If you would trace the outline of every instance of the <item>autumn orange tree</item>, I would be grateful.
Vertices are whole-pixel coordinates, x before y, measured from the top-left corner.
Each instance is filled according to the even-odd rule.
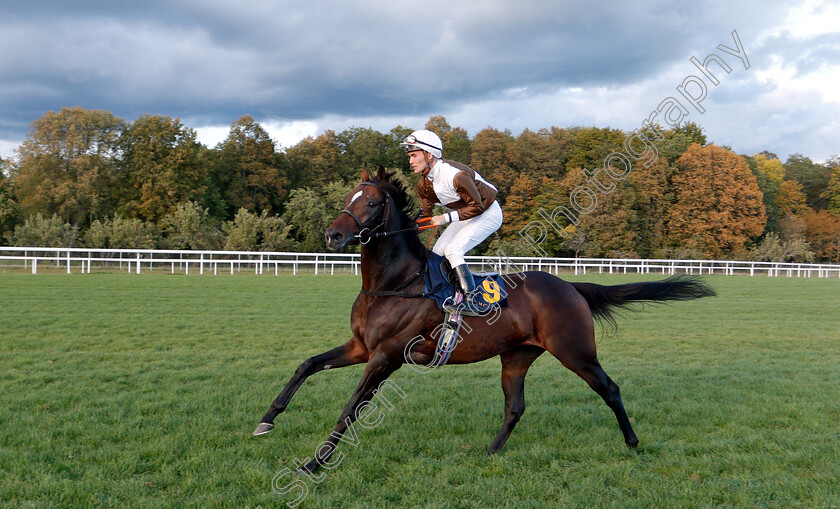
[[[816,211],[809,210],[803,216],[805,227],[805,238],[808,242],[818,258],[829,262],[840,263],[840,217],[835,216],[824,210]]]
[[[743,158],[724,148],[711,144],[704,147],[695,143],[676,161],[678,171],[673,178],[675,201],[668,214],[668,236],[672,243],[689,245],[712,257],[720,257],[745,250],[745,244],[762,233],[766,220],[761,193],[756,180]]]
[[[503,205],[518,175],[513,166],[513,147],[515,140],[510,133],[487,127],[476,134],[471,145],[470,166],[498,188],[497,198]]]

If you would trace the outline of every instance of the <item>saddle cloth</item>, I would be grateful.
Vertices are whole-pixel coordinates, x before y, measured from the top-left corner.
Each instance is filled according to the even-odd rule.
[[[443,257],[434,253],[429,253],[427,260],[425,276],[425,290],[426,296],[434,300],[442,311],[444,303],[449,300],[450,304],[457,290],[456,286],[450,281],[449,274],[451,269],[447,260]],[[473,273],[473,277],[476,284],[476,290],[473,301],[474,306],[483,313],[488,313],[495,307],[507,307],[506,285],[502,276],[495,272],[486,272],[484,273]]]

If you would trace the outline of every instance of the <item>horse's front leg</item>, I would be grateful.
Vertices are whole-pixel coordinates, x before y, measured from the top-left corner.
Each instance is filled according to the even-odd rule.
[[[337,425],[317,452],[315,458],[310,460],[306,465],[300,467],[299,472],[306,473],[313,473],[322,466],[334,468],[340,463],[340,459],[330,462],[332,456],[338,443],[353,423],[358,419],[368,428],[378,425],[381,418],[373,422],[369,421],[374,412],[375,408],[370,408],[370,402],[374,394],[392,373],[402,365],[402,356],[398,353],[391,355],[386,355],[382,351],[378,351],[371,356],[360,381],[349,401],[339,417]],[[351,433],[349,442],[357,444],[358,438],[354,429],[350,429]],[[389,387],[403,397],[404,393],[396,387]]]
[[[271,405],[268,411],[261,420],[253,434],[257,436],[267,433],[273,429],[273,420],[284,411],[292,398],[304,381],[310,376],[325,369],[343,367],[358,364],[366,361],[369,356],[368,350],[361,341],[354,338],[342,345],[326,352],[309,358],[299,366],[289,381]]]

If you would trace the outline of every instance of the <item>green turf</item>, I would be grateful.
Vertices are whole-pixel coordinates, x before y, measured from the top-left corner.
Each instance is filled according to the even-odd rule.
[[[406,394],[373,430],[356,427],[359,444],[338,447],[345,459],[318,484],[304,478],[309,493],[300,507],[840,507],[840,280],[717,276],[708,278],[720,297],[647,309],[621,317],[616,335],[599,333],[599,354],[604,368],[619,385],[641,443],[637,455],[625,447],[613,415],[587,385],[545,353],[530,370],[526,384],[527,410],[500,456],[483,455],[501,423],[503,403],[497,358],[477,365],[448,367],[423,375],[404,368],[391,377]],[[305,383],[272,433],[256,439],[249,434],[299,363],[349,338],[349,309],[361,281],[353,276],[264,276],[132,275],[120,274],[0,274],[0,505],[12,507],[286,507],[296,493],[281,495],[272,490],[272,478],[307,456],[326,438],[362,372],[359,366],[319,373]],[[572,279],[612,284],[652,277],[591,275]],[[293,481],[288,475],[277,479],[277,489]]]

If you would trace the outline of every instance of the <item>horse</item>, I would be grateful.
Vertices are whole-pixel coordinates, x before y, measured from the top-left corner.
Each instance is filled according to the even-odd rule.
[[[314,458],[297,470],[302,474],[311,473],[328,463],[340,439],[369,403],[377,389],[392,373],[406,363],[424,367],[435,358],[436,344],[434,337],[445,316],[432,299],[423,298],[423,277],[429,251],[418,238],[417,226],[409,215],[413,208],[406,187],[394,178],[395,174],[380,167],[373,177],[365,166],[361,173],[361,181],[344,199],[344,209],[325,231],[326,248],[335,251],[360,242],[362,287],[351,309],[351,338],[342,345],[303,361],[253,431],[254,437],[270,432],[275,418],[286,409],[296,391],[306,379],[319,371],[366,363],[363,375],[328,439],[318,447]],[[619,387],[605,372],[596,355],[595,318],[615,324],[612,310],[625,309],[630,302],[681,301],[716,295],[713,289],[695,277],[675,276],[664,280],[605,286],[589,283],[570,283],[540,270],[517,273],[519,279],[508,285],[507,306],[500,309],[492,323],[484,317],[463,317],[466,328],[447,364],[469,364],[501,356],[501,383],[505,399],[503,424],[487,450],[490,455],[501,451],[525,409],[524,380],[530,366],[546,350],[585,382],[602,398],[615,415],[626,445],[635,450],[639,442],[624,407]]]

